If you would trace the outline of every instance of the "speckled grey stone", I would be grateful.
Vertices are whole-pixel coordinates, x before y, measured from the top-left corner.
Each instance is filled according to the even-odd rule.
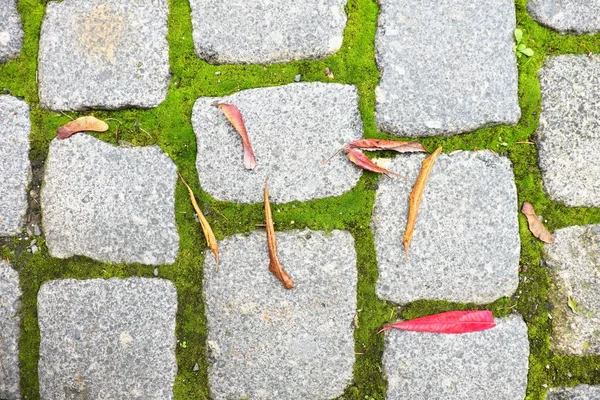
[[[350,85],[315,83],[296,83],[277,87],[245,90],[224,98],[199,98],[193,108],[192,121],[197,140],[198,154],[196,164],[202,188],[217,199],[245,203],[262,202],[266,175],[268,176],[271,201],[276,202],[303,201],[339,195],[351,189],[357,182],[361,174],[360,170],[341,156],[333,158],[329,163],[323,165],[324,161],[347,143],[362,137],[362,124],[358,107],[358,94],[356,88]],[[256,169],[250,171],[244,168],[242,157],[242,143],[240,137],[218,107],[210,106],[216,102],[230,103],[237,106],[242,114],[257,161]]]
[[[167,0],[65,0],[61,2],[49,1],[41,32],[39,58],[39,94],[41,107],[56,110],[117,109],[132,107],[149,108],[158,106],[166,97],[170,79],[168,43],[166,39],[168,7]]]
[[[347,0],[262,0],[247,1],[243,0],[190,0],[192,13],[193,35],[196,53],[199,57],[211,63],[261,63],[284,62],[303,59],[321,59],[336,52],[341,48],[347,18],[344,10]]]
[[[542,97],[542,108],[537,133],[537,140],[539,151],[539,164],[542,174],[544,188],[552,200],[563,203],[568,206],[577,206],[600,207],[600,129],[600,59],[591,60],[585,55],[562,55],[549,57],[539,74]]]
[[[41,197],[43,213],[43,226],[49,252],[53,257],[66,258],[76,255],[84,255],[101,261],[151,264],[156,265],[174,263],[178,253],[179,239],[175,223],[175,203],[176,167],[170,158],[157,146],[127,148],[111,145],[86,134],[77,134],[66,140],[54,139],[50,145]]]
[[[511,400],[524,399],[527,385],[529,346],[527,335],[527,327],[520,315],[512,315],[506,318],[496,318],[496,327],[485,331],[456,335],[402,331],[393,329],[386,332],[383,365],[388,384],[386,400],[431,400],[438,399],[467,400],[478,399]]]
[[[175,333],[177,302],[177,293],[173,284],[166,280],[133,277],[128,279],[93,279],[80,281],[71,279],[52,281],[43,284],[38,294],[38,319],[41,335],[39,364],[38,365],[41,400],[104,399],[137,399],[160,400],[173,399],[173,386],[177,370],[175,351],[176,342]]]
[[[566,387],[552,388],[548,391],[546,399],[549,400],[596,400],[600,399],[600,386],[579,385],[574,387]]]
[[[0,220],[0,236],[16,235],[20,232],[23,225],[28,206],[27,197],[27,189],[31,175],[29,156],[30,145],[29,140],[30,127],[29,106],[24,102],[16,98],[5,95],[0,95]]]
[[[0,261],[0,399],[7,400],[16,400],[20,399],[20,388],[19,351],[20,319],[19,315],[21,294],[19,277],[17,272],[11,268],[7,262]]]
[[[21,50],[23,43],[23,32],[20,15],[17,9],[17,0],[0,0],[0,64],[17,57]]]
[[[382,176],[376,196],[372,220],[379,271],[377,294],[384,299],[401,304],[421,299],[432,299],[485,304],[504,296],[510,296],[517,289],[520,247],[517,213],[517,196],[511,164],[507,158],[498,156],[488,151],[475,152],[460,152],[451,156],[444,154],[439,155],[426,186],[407,260],[403,246],[403,239],[408,213],[408,201],[425,155],[403,155],[393,160],[388,169],[407,175],[408,179]]]
[[[269,261],[265,232],[254,232],[247,236],[237,235],[221,241],[219,271],[215,273],[214,256],[208,255],[204,270],[204,292],[208,325],[207,345],[211,396],[215,399],[330,399],[341,395],[352,380],[354,359],[353,319],[356,312],[357,282],[356,257],[353,238],[348,232],[335,230],[330,233],[305,230],[301,231],[277,232],[280,261],[295,283],[295,288],[287,291],[268,269]]]
[[[549,27],[562,33],[570,33],[579,34],[600,32],[600,0],[528,0],[527,4],[527,8],[533,19],[541,24]]]
[[[421,0],[380,0],[381,7],[376,38],[376,57],[381,77],[376,93],[376,122],[379,129],[396,135],[414,137],[442,135],[449,136],[481,127],[499,124],[516,124],[521,116],[518,101],[518,76],[513,35],[516,20],[514,0],[491,0],[483,1],[461,0],[441,0],[433,2],[425,2]]]
[[[600,291],[600,225],[588,225],[586,226],[573,226],[558,230],[553,233],[554,243],[545,246],[545,257],[552,279],[552,287],[549,293],[550,299],[554,307],[551,312],[553,329],[550,342],[553,350],[557,353],[565,355],[600,355],[600,299],[598,295]],[[578,303],[577,315],[568,307],[568,300],[569,296]]]

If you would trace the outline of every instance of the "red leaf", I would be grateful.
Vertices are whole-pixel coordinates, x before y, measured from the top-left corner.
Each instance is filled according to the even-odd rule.
[[[223,113],[242,138],[244,155],[244,164],[245,168],[250,170],[255,168],[257,162],[251,146],[246,128],[241,114],[239,110],[235,105],[223,103],[217,103],[212,105],[220,107]]]
[[[417,152],[428,152],[420,143],[414,142],[409,142],[393,140],[365,139],[361,139],[349,143],[349,146],[361,149],[365,151],[390,150],[400,153]]]
[[[403,321],[388,325],[381,329],[380,332],[393,328],[403,330],[423,332],[431,332],[451,334],[456,334],[480,331],[489,329],[495,327],[495,323],[491,312],[486,310],[477,310],[473,311],[451,311],[415,319],[411,320]]]
[[[381,167],[374,163],[365,155],[359,150],[348,147],[343,149],[347,154],[347,158],[352,162],[358,166],[362,168],[373,172],[404,177],[403,175],[393,172]]]

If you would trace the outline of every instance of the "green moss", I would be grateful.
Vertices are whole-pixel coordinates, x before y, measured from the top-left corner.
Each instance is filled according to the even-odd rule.
[[[190,121],[193,104],[199,96],[221,96],[243,89],[292,83],[296,74],[302,74],[304,81],[331,81],[323,74],[326,65],[335,73],[334,81],[357,85],[360,96],[360,109],[366,137],[390,138],[377,130],[374,122],[375,90],[379,77],[374,57],[374,41],[378,8],[376,0],[348,0],[348,21],[343,46],[339,53],[322,61],[305,61],[264,66],[254,65],[209,65],[194,55],[189,3],[184,0],[170,0],[169,37],[172,78],[167,99],[157,108],[150,110],[97,111],[94,115],[108,120],[111,130],[96,137],[112,143],[122,140],[138,145],[157,144],[170,155],[195,192],[219,239],[235,233],[249,232],[263,222],[262,205],[245,205],[216,201],[199,187],[195,167],[195,139]],[[354,235],[358,260],[358,328],[355,332],[356,346],[355,380],[341,398],[348,399],[384,399],[386,390],[381,368],[384,336],[375,334],[383,325],[400,317],[411,318],[447,310],[482,307],[438,301],[419,301],[399,308],[378,299],[375,293],[377,270],[372,231],[368,227],[378,177],[366,172],[355,188],[342,196],[303,203],[297,202],[273,206],[280,211],[274,215],[277,228],[348,229]],[[535,23],[525,11],[526,0],[517,0],[517,23],[524,32],[524,42],[535,51],[535,57],[519,59],[519,94],[522,116],[518,125],[486,128],[450,138],[426,138],[421,142],[430,149],[442,144],[445,151],[487,149],[506,154],[513,162],[519,200],[532,202],[551,230],[567,226],[600,222],[600,209],[570,208],[550,201],[543,191],[535,146],[524,142],[532,142],[538,122],[541,99],[537,73],[546,56],[567,53],[600,53],[600,36],[562,36]],[[552,325],[549,316],[548,294],[551,287],[547,271],[540,263],[542,247],[528,232],[524,218],[520,215],[521,255],[521,276],[525,278],[512,298],[501,299],[484,307],[500,317],[518,310],[528,324],[531,355],[527,399],[543,399],[547,387],[582,383],[600,383],[600,357],[561,357],[553,355],[549,349],[549,337]],[[184,187],[179,183],[176,193],[177,224],[181,239],[179,257],[175,265],[160,267],[160,276],[172,280],[177,288],[180,301],[177,317],[177,338],[188,347],[177,346],[178,373],[175,388],[175,399],[208,399],[207,366],[205,350],[206,326],[202,296],[202,269],[205,244]],[[37,324],[36,296],[40,286],[48,280],[64,278],[96,278],[152,276],[152,267],[137,265],[105,264],[81,257],[60,260],[49,257],[42,238],[38,238],[39,254],[26,253],[26,241],[3,239],[0,243],[0,256],[9,259],[20,273],[23,293],[23,320],[20,350],[23,395],[30,399],[38,399],[37,361],[39,354],[39,330]],[[24,20],[25,44],[20,57],[0,66],[0,86],[13,95],[22,97],[32,106],[31,159],[34,169],[33,189],[41,184],[41,169],[56,128],[69,120],[66,115],[39,109],[36,80],[37,54],[40,29],[46,0],[19,0],[19,8]],[[31,202],[30,214],[39,217],[39,204]],[[196,361],[200,366],[200,372],[191,371]]]

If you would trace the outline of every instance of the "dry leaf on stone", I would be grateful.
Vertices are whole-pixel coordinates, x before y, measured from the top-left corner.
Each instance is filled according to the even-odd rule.
[[[420,143],[392,140],[366,139],[361,139],[349,143],[348,146],[360,149],[364,151],[369,151],[388,150],[395,151],[399,153],[418,152],[428,152]]]
[[[403,175],[393,172],[381,167],[376,164],[360,151],[356,149],[348,147],[346,147],[342,150],[347,153],[347,158],[353,163],[363,169],[378,173],[403,177],[406,178]]]
[[[103,132],[107,131],[109,127],[107,123],[96,118],[92,116],[87,116],[85,117],[81,117],[66,124],[58,128],[58,136],[57,134],[58,139],[67,139],[72,135],[76,133],[86,131]]]
[[[471,311],[451,311],[442,313],[400,322],[388,325],[381,329],[378,333],[393,328],[403,330],[452,334],[457,334],[481,331],[495,327],[493,315],[490,311],[484,310],[475,310]]]
[[[242,138],[243,148],[243,159],[245,168],[251,170],[255,168],[257,163],[253,150],[251,146],[246,128],[240,111],[235,105],[223,103],[217,103],[212,105],[220,108],[225,116]]]
[[[440,146],[429,156],[421,163],[421,169],[409,198],[409,212],[405,231],[403,241],[406,257],[408,260],[408,253],[417,219],[419,208],[426,185],[437,157],[442,152],[442,147]]]
[[[286,289],[290,289],[294,288],[294,283],[287,273],[282,267],[278,258],[277,245],[271,209],[269,201],[268,182],[268,176],[265,183],[264,196],[264,206],[266,225],[267,242],[270,262],[269,265],[269,271],[275,275],[282,283]]]
[[[528,222],[529,229],[535,237],[546,243],[553,243],[553,239],[551,234],[549,232],[544,226],[537,216],[533,207],[530,203],[524,201],[521,211],[527,218]]]
[[[200,208],[190,187],[184,179],[181,174],[178,173],[180,178],[187,189],[194,209],[197,215],[203,231],[207,244],[212,251],[215,256],[216,266],[216,270],[218,271],[219,256],[219,252],[218,243],[210,225],[208,221],[203,214]]]

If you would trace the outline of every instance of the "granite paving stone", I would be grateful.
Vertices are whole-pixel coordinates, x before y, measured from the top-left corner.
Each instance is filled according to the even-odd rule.
[[[29,136],[31,124],[29,117],[29,106],[23,101],[9,95],[0,95],[0,222],[0,236],[17,235],[23,226],[28,205],[27,198],[27,189],[31,176],[31,171],[29,157],[29,151],[30,147]]]
[[[275,202],[303,201],[339,195],[354,187],[361,175],[361,171],[342,156],[336,157],[326,164],[322,163],[347,143],[362,137],[362,124],[358,107],[358,93],[354,86],[329,83],[295,83],[283,86],[246,90],[221,98],[199,98],[193,108],[192,121],[196,136],[198,153],[196,163],[201,187],[216,199],[244,203],[262,202],[265,179],[268,175],[271,200]],[[215,102],[231,103],[238,107],[244,119],[250,141],[257,159],[257,167],[250,171],[245,169],[242,160],[242,143],[240,137],[218,107],[210,107]]]
[[[17,8],[17,0],[0,0],[0,64],[17,57],[21,50],[23,43],[23,32],[21,18]]]
[[[166,280],[133,277],[128,279],[55,280],[43,284],[38,294],[38,318],[41,336],[39,366],[38,364],[41,400],[86,399],[141,399],[158,400],[173,399],[173,387],[177,369],[175,354],[176,339],[175,333],[177,302],[177,293],[173,284]]]
[[[243,0],[190,0],[195,49],[198,56],[211,63],[231,63],[262,64],[307,59],[321,59],[338,51],[341,47],[347,18],[344,10],[347,0],[277,0],[254,0],[250,2]]]
[[[546,399],[549,400],[596,400],[600,399],[600,386],[582,385],[578,385],[574,387],[566,387],[552,388],[548,391]]]
[[[248,235],[236,235],[219,242],[221,252],[218,272],[215,271],[214,257],[208,255],[204,270],[204,293],[208,326],[207,346],[211,395],[213,399],[330,399],[340,396],[353,379],[354,352],[353,321],[356,312],[357,282],[356,256],[353,237],[345,231],[326,232],[305,230],[299,231],[277,232],[280,261],[295,283],[295,288],[287,291],[268,269],[269,260],[265,233],[256,231]]]
[[[166,97],[170,79],[167,31],[168,0],[65,0],[61,2],[52,1],[48,2],[41,32],[39,58],[39,94],[41,106],[52,110],[119,109],[132,107],[149,108],[158,106]]]
[[[404,254],[403,239],[408,213],[408,199],[420,170],[425,155],[404,155],[396,157],[389,165],[390,170],[406,175],[407,179],[383,176],[380,180],[372,216],[372,225],[379,270],[377,293],[383,299],[402,304],[421,299],[463,302],[488,303],[504,296],[510,296],[517,289],[520,247],[517,212],[517,197],[512,168],[510,161],[489,151],[471,152],[464,151],[451,155],[443,154],[439,155],[428,180],[420,207],[408,258]]]
[[[554,243],[549,245],[545,245],[545,258],[552,280],[552,287],[550,291],[550,300],[553,305],[551,313],[553,327],[550,343],[553,350],[557,353],[564,355],[600,355],[600,299],[597,295],[600,291],[600,225],[587,225],[585,226],[573,226],[557,230],[553,233]],[[569,297],[577,303],[576,311],[571,310],[568,305]]]
[[[432,3],[419,0],[381,0],[376,40],[376,60],[382,77],[376,91],[376,122],[379,129],[399,136],[416,137],[441,135],[448,136],[476,129],[480,127],[501,124],[516,124],[521,116],[518,101],[518,76],[513,34],[516,19],[514,0],[473,1],[469,0],[440,0]]]
[[[533,19],[541,24],[563,33],[572,33],[576,34],[595,33],[600,32],[600,0],[528,0],[527,4],[527,8]]]
[[[537,133],[537,141],[539,152],[539,164],[542,174],[544,188],[552,200],[563,203],[568,206],[600,207],[600,158],[597,150],[600,145],[600,59],[590,59],[585,55],[562,55],[549,57],[540,71],[539,75],[542,97],[542,108]]]
[[[155,265],[174,263],[178,253],[179,239],[175,223],[175,205],[174,194],[177,177],[175,164],[158,146],[126,148],[112,145],[82,133],[65,140],[54,139],[50,144],[41,196],[43,215],[43,227],[49,252],[53,257],[66,258],[76,255],[84,255],[100,261],[150,264]]]
[[[5,262],[0,260],[0,399],[7,400],[17,400],[21,398],[19,389],[20,385],[19,354],[20,316],[19,318],[21,293],[18,273]]]
[[[527,385],[529,346],[527,334],[527,327],[520,315],[512,315],[505,318],[496,318],[496,327],[485,331],[456,335],[402,331],[393,329],[386,332],[383,360],[384,371],[388,384],[386,400],[427,400],[444,399],[461,400],[482,399],[509,400],[524,399]]]

